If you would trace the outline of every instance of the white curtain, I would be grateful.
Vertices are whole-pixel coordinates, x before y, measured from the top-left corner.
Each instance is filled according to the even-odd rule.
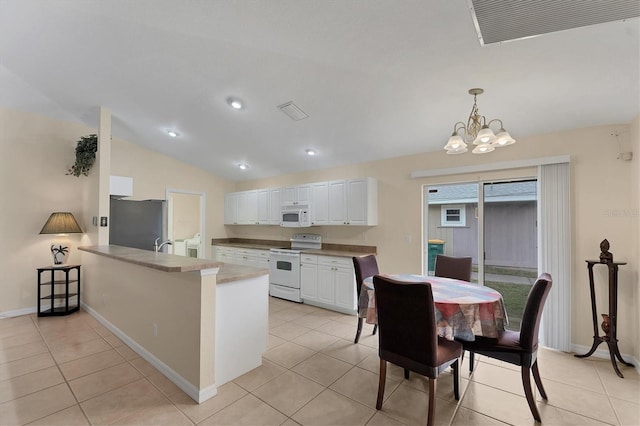
[[[538,167],[538,231],[539,235],[538,258],[538,272],[548,272],[554,281],[545,306],[540,328],[540,343],[545,346],[562,351],[570,352],[571,342],[571,301],[570,297],[571,279],[571,231],[570,202],[570,171],[568,163],[542,165]]]

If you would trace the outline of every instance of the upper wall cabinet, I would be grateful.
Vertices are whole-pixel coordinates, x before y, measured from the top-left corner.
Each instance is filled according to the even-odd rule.
[[[377,225],[378,221],[377,214],[377,181],[373,178],[360,178],[331,181],[329,183],[329,225],[348,225],[371,226]]]
[[[329,225],[329,197],[328,186],[329,182],[319,182],[311,184],[311,225]]]
[[[280,207],[288,205],[309,205],[311,212],[311,221],[313,226],[332,225],[346,225],[373,226],[378,224],[377,205],[377,180],[373,178],[357,178],[320,182],[283,188],[273,188],[230,193],[225,195],[224,224],[280,225]]]
[[[311,201],[311,188],[309,184],[283,188],[282,197],[282,205],[293,205],[304,204],[309,205]]]
[[[257,191],[257,223],[263,225],[270,224],[270,189],[262,189]]]
[[[275,225],[280,225],[281,217],[282,193],[282,188],[269,188],[270,196],[270,224]]]
[[[231,225],[238,224],[237,221],[238,199],[240,193],[225,193],[224,218],[224,225]]]
[[[279,225],[280,217],[280,188],[270,189],[252,190],[225,194],[224,224],[229,225],[268,225],[272,224]]]
[[[129,197],[133,195],[133,180],[131,177],[115,176],[110,176],[110,197]]]

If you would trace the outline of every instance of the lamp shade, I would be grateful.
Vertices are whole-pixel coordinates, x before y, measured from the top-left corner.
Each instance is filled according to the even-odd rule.
[[[68,212],[56,212],[52,213],[40,232],[40,234],[60,234],[79,233],[83,233],[72,213]]]

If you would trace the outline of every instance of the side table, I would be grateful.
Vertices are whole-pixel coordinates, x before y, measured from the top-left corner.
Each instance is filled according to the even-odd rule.
[[[49,316],[60,316],[69,314],[78,311],[80,307],[80,265],[56,265],[37,268],[38,274],[38,292],[37,313],[38,317]],[[44,279],[49,275],[50,281],[43,281],[43,274],[45,274]],[[70,271],[75,271],[75,278],[70,276]]]
[[[617,332],[617,300],[618,278],[618,266],[627,264],[624,262],[603,262],[599,260],[586,260],[588,267],[591,301],[593,326],[594,332],[592,348],[586,354],[580,355],[574,355],[579,358],[588,357],[594,353],[596,349],[601,343],[606,342],[609,350],[612,365],[616,373],[619,377],[624,378],[617,365],[616,358],[623,364],[627,366],[633,366],[633,364],[624,361],[621,355],[618,347]],[[603,318],[602,328],[605,333],[604,337],[599,335],[596,302],[594,284],[593,266],[597,264],[608,265],[609,314],[602,314]]]

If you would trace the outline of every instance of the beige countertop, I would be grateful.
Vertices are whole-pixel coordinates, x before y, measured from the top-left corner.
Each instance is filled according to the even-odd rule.
[[[89,246],[77,247],[80,250],[126,262],[166,272],[185,272],[196,271],[220,267],[224,263],[209,259],[203,259],[187,257],[132,248],[114,245],[104,245],[102,246]]]
[[[226,263],[222,263],[216,278],[217,285],[229,282],[237,281],[269,274],[269,270],[260,268]]]
[[[312,249],[308,250],[302,250],[301,253],[305,254],[320,255],[324,256],[345,257],[360,257],[365,256],[371,254],[375,255],[375,252],[357,252],[345,250],[339,250],[317,249]]]
[[[150,251],[113,245],[106,246],[91,246],[79,247],[80,250],[126,262],[167,272],[189,272],[220,267],[216,279],[217,284],[232,282],[264,275],[268,275],[269,270],[260,268],[225,263],[207,259],[203,259],[180,256],[163,253],[157,253]]]
[[[311,249],[301,250],[301,253],[307,254],[342,257],[361,257],[371,254],[376,255],[375,247],[332,244],[326,244],[330,247],[319,249]],[[217,241],[213,240],[211,245],[241,248],[268,250],[272,248],[286,248],[290,247],[290,243],[285,241],[268,241],[268,244],[260,243],[260,240],[250,240],[253,242],[237,242]]]
[[[223,246],[239,248],[255,249],[264,250],[269,250],[272,248],[290,248],[290,242],[283,242],[280,244],[265,244],[243,243],[230,243],[224,242],[222,243],[217,243],[211,244],[217,246]]]

